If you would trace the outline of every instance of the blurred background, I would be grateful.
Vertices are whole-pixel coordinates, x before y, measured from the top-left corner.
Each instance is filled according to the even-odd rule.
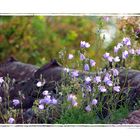
[[[79,60],[79,56],[77,53],[80,47],[80,41],[85,41],[90,43],[91,47],[87,50],[89,57],[93,59],[97,62],[97,66],[99,67],[103,65],[102,58],[103,53],[107,51],[113,54],[113,48],[117,43],[121,42],[124,37],[131,37],[132,46],[137,49],[140,45],[140,17],[128,16],[130,17],[110,16],[0,16],[0,62],[4,61],[4,60],[10,56],[13,56],[17,59],[23,62],[38,65],[40,66],[48,62],[52,59],[56,59],[64,65],[68,65],[67,55],[70,53],[75,54],[75,59]],[[138,56],[132,63],[131,61],[131,66],[137,69],[140,69],[140,60]],[[61,57],[63,56],[63,63]]]

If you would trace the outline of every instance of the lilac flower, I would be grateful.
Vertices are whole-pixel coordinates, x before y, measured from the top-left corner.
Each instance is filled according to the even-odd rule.
[[[70,101],[72,105],[73,106],[77,106],[78,104],[76,100],[77,98],[75,95],[71,94],[69,96],[68,94],[67,101]]]
[[[119,92],[120,92],[120,86],[115,86],[113,87],[114,91]]]
[[[120,47],[119,46],[115,46],[114,49],[114,53],[117,53],[119,51]]]
[[[107,58],[109,62],[112,62],[113,61],[113,57],[111,56],[110,56]]]
[[[86,88],[87,91],[91,92],[91,86],[87,85]]]
[[[54,97],[51,101],[52,104],[55,105],[57,104],[57,101]]]
[[[110,80],[111,75],[108,73],[106,73],[106,74],[103,81],[106,83],[106,82]]]
[[[123,39],[123,44],[127,46],[131,46],[131,43],[130,38],[126,38],[128,37],[124,38]]]
[[[92,80],[91,79],[90,77],[86,77],[85,80],[86,83],[88,83]]]
[[[133,55],[135,54],[135,50],[133,49],[129,49],[129,53]]]
[[[13,102],[14,106],[16,106],[21,102],[17,99],[14,99]]]
[[[103,56],[106,60],[110,55],[111,54],[106,52]]]
[[[39,102],[39,104],[45,104],[46,102],[46,100],[44,99],[40,99]]]
[[[78,104],[76,100],[72,100],[72,106],[76,107]]]
[[[51,102],[51,97],[49,95],[47,96],[43,99],[40,99],[39,104],[50,104]]]
[[[47,95],[49,96],[45,96],[44,99],[46,104],[50,104],[51,102],[51,96]]]
[[[96,76],[94,79],[94,82],[98,84],[99,83],[101,82],[101,77],[100,76]]]
[[[89,105],[85,107],[85,110],[88,112],[92,111],[91,110],[91,109],[90,105]]]
[[[82,41],[80,43],[81,48],[89,48],[90,46],[90,44],[88,42]]]
[[[45,92],[44,90],[42,94],[45,96],[47,96],[49,94],[47,90],[45,90]]]
[[[68,57],[69,60],[73,59],[74,55],[73,57],[73,54],[69,54]]]
[[[119,75],[119,71],[117,69],[113,68],[114,69],[111,69],[113,73],[113,76],[118,76]]]
[[[123,44],[122,43],[118,43],[117,46],[119,48],[123,47]]]
[[[122,51],[122,58],[125,59],[128,57],[128,51],[126,49],[123,53]]]
[[[92,101],[92,105],[96,105],[98,102],[98,100],[97,99],[93,99]]]
[[[75,70],[76,71],[71,72],[73,78],[74,77],[78,77],[79,75],[79,71]]]
[[[140,55],[140,49],[137,49],[136,51],[137,55]]]
[[[81,61],[85,60],[85,58],[84,54],[81,54],[80,52],[80,60],[83,60]]]
[[[45,84],[44,83],[40,81],[39,82],[38,81],[36,85],[37,87],[41,87]]]
[[[90,59],[90,66],[92,67],[96,65],[96,62],[94,60]]]
[[[68,94],[67,101],[69,101],[76,100],[77,98],[75,95],[71,94],[69,96]]]
[[[43,110],[44,108],[44,104],[40,104],[39,107],[40,110]]]
[[[88,64],[85,64],[84,66],[84,70],[86,71],[90,71],[88,70],[90,69]]]
[[[115,62],[120,62],[120,60],[119,56],[116,56],[114,59]]]
[[[8,123],[13,124],[15,121],[15,119],[11,117],[10,117],[8,121]]]
[[[3,77],[0,77],[0,83],[1,85],[4,81]]]
[[[107,85],[111,87],[112,85],[113,87],[113,82],[110,80],[109,79],[106,83]]]
[[[105,87],[106,86],[99,86],[100,93],[101,92],[106,92],[107,91]]]
[[[85,44],[86,42],[85,41],[81,41],[80,44],[81,48],[85,48]]]

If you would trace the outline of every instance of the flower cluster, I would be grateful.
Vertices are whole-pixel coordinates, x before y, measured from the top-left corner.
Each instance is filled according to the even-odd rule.
[[[78,105],[77,98],[74,94],[69,94],[67,97],[67,101],[69,101],[73,107],[76,107]]]
[[[88,113],[89,112],[92,110],[92,106],[96,106],[98,102],[98,100],[97,99],[93,99],[90,104],[85,107],[85,109]]]
[[[126,37],[124,38],[123,38],[122,42],[118,43],[115,47],[114,45],[114,52],[116,56],[117,54],[121,49],[122,51],[122,53],[121,58],[125,60],[126,59],[127,59],[129,55],[137,55],[135,54],[140,55],[140,53],[139,49],[133,50],[135,49],[131,48],[131,42],[130,38]],[[111,53],[106,52],[103,56],[103,58],[109,61],[110,62],[120,62],[120,58],[121,57],[117,56],[114,57],[109,54]]]
[[[88,42],[82,41],[80,43],[81,48],[89,48],[90,46],[90,44]]]
[[[51,97],[49,92],[46,90],[42,92],[42,95],[44,95],[44,98],[39,100],[39,109],[42,110],[45,108],[45,105],[51,105],[49,104],[56,105],[57,105],[58,101],[53,97]]]
[[[120,88],[118,78],[119,72],[115,67],[111,68],[107,71],[98,71],[96,75],[92,76],[85,75],[83,81],[82,86],[81,84],[82,90],[82,99],[87,105],[86,104],[85,109],[88,113],[89,112],[92,110],[92,107],[97,105],[98,101],[98,99],[96,99],[97,95],[101,93],[105,94],[105,96],[109,95],[111,95],[107,93],[112,93],[112,94],[121,92],[119,91],[122,89]],[[91,67],[92,67],[96,66],[96,62],[94,60],[87,57],[86,58],[86,53],[85,53],[84,54],[82,50],[80,53],[80,61],[82,61],[84,71],[90,71]],[[106,60],[113,63],[113,62],[116,63],[121,61],[119,56],[111,56],[110,53],[106,52],[103,56],[105,60]],[[120,49],[124,46],[124,44],[130,47],[131,44],[127,37],[126,39],[123,40],[123,43],[118,43],[117,46],[114,47],[114,54],[116,55]],[[67,102],[68,100],[74,108],[76,106],[78,105],[77,101],[77,97],[73,94],[69,94],[67,98]],[[81,77],[78,70],[72,70],[72,72],[70,73],[73,78],[77,78],[77,77],[81,78]],[[85,45],[87,45],[85,41],[81,41],[81,48],[89,48]],[[123,59],[124,59],[128,57],[127,51],[122,51]],[[133,51],[133,50],[131,50],[131,54],[135,53]],[[72,59],[75,56],[71,56]],[[67,69],[64,70],[67,71]],[[70,59],[69,57],[68,59]],[[69,73],[69,70],[68,71]]]
[[[13,101],[13,105],[16,106],[21,103],[20,102],[18,99],[14,99]]]

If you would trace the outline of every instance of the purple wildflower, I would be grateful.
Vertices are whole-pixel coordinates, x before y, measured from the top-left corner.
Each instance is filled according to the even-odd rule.
[[[71,72],[73,78],[74,77],[78,77],[79,75],[79,71],[75,70],[76,71]]]
[[[92,111],[91,110],[91,109],[90,105],[89,105],[85,107],[85,110],[88,112]]]
[[[88,64],[85,64],[84,66],[84,70],[86,71],[90,71],[88,70],[90,69]]]
[[[126,38],[128,37],[124,38],[123,39],[123,44],[127,46],[131,46],[131,43],[130,38]]]
[[[80,43],[81,48],[89,48],[90,46],[90,44],[88,42],[82,41]]]
[[[122,51],[122,58],[125,59],[128,57],[128,51],[126,49],[123,53]]]
[[[85,48],[85,44],[86,42],[85,41],[81,41],[80,44],[81,48]]]
[[[96,65],[96,62],[94,60],[90,59],[90,66],[92,67]]]
[[[86,88],[87,91],[91,92],[92,88],[91,90],[91,86],[87,85]]]
[[[113,76],[118,76],[119,75],[119,71],[117,69],[113,68],[114,69],[111,69],[113,73]]]
[[[96,76],[94,79],[94,82],[98,84],[99,83],[101,82],[101,77],[100,76]]]
[[[72,100],[72,106],[76,107],[78,104],[76,100]]]
[[[122,43],[118,43],[117,46],[119,48],[123,47],[123,44]]]
[[[11,117],[10,117],[8,121],[8,123],[13,124],[15,121],[15,119]]]
[[[76,100],[77,98],[75,95],[71,94],[69,94],[67,98],[67,102],[68,101]]]
[[[111,54],[106,52],[103,56],[106,60],[110,55]]]
[[[117,56],[114,58],[114,62],[119,62],[120,60],[119,56]]]
[[[113,87],[114,91],[119,92],[120,92],[120,86],[115,86]]]
[[[68,57],[69,60],[73,59],[74,55],[73,57],[73,54],[69,54]]]
[[[86,77],[85,80],[86,83],[88,83],[92,80],[91,79],[90,77]]]
[[[39,104],[45,104],[46,99],[45,101],[45,99],[40,99],[39,102]]]
[[[106,83],[107,85],[111,87],[112,85],[113,87],[113,82],[110,80],[109,79]]]
[[[113,57],[111,56],[110,56],[107,58],[109,62],[112,62],[113,61]]]
[[[106,83],[106,82],[110,80],[111,75],[108,73],[106,73],[106,74],[103,81]]]
[[[102,92],[106,92],[107,91],[105,87],[106,86],[99,86],[99,90]]]
[[[13,103],[15,107],[16,106],[21,102],[17,99],[13,99]]]
[[[92,101],[92,105],[96,105],[98,102],[98,100],[97,99],[93,99]]]
[[[135,54],[135,50],[133,49],[129,49],[129,53],[133,55]]]
[[[85,58],[84,54],[80,53],[80,60],[83,60],[81,61],[85,60]]]
[[[39,104],[50,104],[51,102],[51,97],[49,95],[47,96],[43,99],[40,99]]]
[[[119,51],[120,47],[119,46],[115,46],[114,49],[114,53],[117,53]]]
[[[44,108],[44,104],[40,104],[39,107],[40,110],[43,110]]]
[[[55,105],[57,104],[57,101],[54,97],[51,101],[52,104]]]

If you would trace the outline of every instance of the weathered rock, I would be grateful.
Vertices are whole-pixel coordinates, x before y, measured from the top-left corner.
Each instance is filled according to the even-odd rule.
[[[8,75],[9,75],[9,77],[16,80],[17,81],[23,81],[29,79],[34,76],[34,74],[38,69],[39,67],[29,64],[26,64],[16,60],[15,58],[11,57],[10,58],[5,61],[5,62],[0,64],[0,77],[4,77]]]
[[[120,84],[125,94],[126,93],[128,95],[127,100],[128,98],[131,106],[136,105],[134,104],[138,102],[139,99],[140,101],[140,71],[129,69],[130,70],[125,69],[121,69],[120,72],[119,76],[120,82]]]
[[[129,114],[128,117],[118,122],[120,124],[140,124],[140,109],[135,111],[134,111]]]

